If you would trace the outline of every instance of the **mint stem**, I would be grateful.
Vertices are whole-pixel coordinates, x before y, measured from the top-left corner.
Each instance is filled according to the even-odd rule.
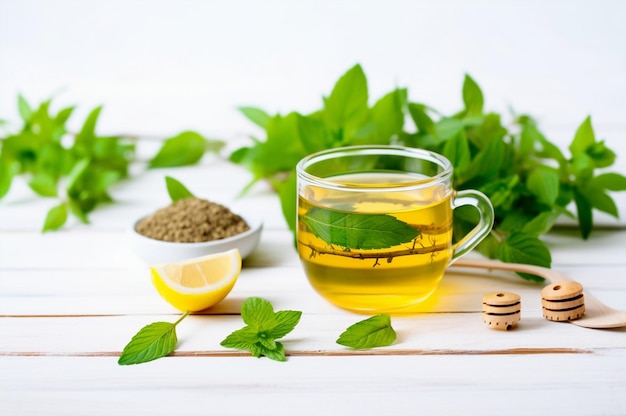
[[[187,311],[172,325],[176,326],[184,319],[190,314],[190,311]]]

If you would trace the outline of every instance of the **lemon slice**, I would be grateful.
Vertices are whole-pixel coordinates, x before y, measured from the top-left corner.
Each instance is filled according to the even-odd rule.
[[[151,266],[152,282],[159,293],[166,301],[179,310],[192,312],[206,309],[220,302],[232,289],[241,271],[242,260],[238,248],[227,251],[181,261]]]

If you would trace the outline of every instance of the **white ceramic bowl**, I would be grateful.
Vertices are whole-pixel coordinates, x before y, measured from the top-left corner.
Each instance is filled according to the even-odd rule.
[[[154,239],[145,236],[137,232],[135,228],[137,224],[143,217],[134,222],[129,232],[132,247],[138,257],[142,259],[148,265],[164,263],[188,259],[225,251],[235,248],[239,249],[241,257],[244,258],[254,251],[259,242],[263,224],[262,220],[252,214],[236,212],[239,215],[246,221],[250,228],[245,232],[229,237],[218,240],[203,242],[192,243],[178,242],[171,242]]]

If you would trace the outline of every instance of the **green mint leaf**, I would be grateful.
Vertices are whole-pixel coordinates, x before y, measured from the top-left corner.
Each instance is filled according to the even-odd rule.
[[[265,356],[273,360],[286,361],[284,346],[275,340],[291,332],[300,319],[301,311],[281,311],[274,313],[271,303],[263,298],[252,297],[245,300],[241,310],[242,318],[247,325],[243,328],[235,331],[226,337],[220,344],[224,347],[250,351],[254,357]]]
[[[279,199],[280,199],[283,216],[290,230],[295,234],[297,214],[297,201],[296,174],[294,169],[289,175],[287,179],[278,186]]]
[[[118,365],[126,365],[137,364],[151,361],[166,356],[175,350],[178,341],[175,328],[176,324],[165,322],[155,322],[142,328],[131,340],[125,347],[118,361]]]
[[[344,332],[340,336],[336,342],[341,345],[347,346],[356,349],[366,349],[391,345],[396,339],[396,333],[392,327],[390,316],[386,314],[379,314],[359,322],[351,326]]]
[[[549,268],[551,264],[551,256],[548,248],[542,241],[535,237],[522,232],[514,232],[509,235],[500,245],[497,250],[497,257],[504,262],[531,264]],[[544,279],[531,275],[520,273],[521,276],[527,279],[535,281],[542,281]]]
[[[110,170],[101,165],[98,160],[82,159],[72,169],[68,178],[67,196],[71,203],[70,207],[73,213],[79,217],[82,221],[86,221],[86,215],[93,210],[99,204],[113,201],[108,192],[108,187],[112,184],[119,180],[122,175],[119,171]]]
[[[279,348],[279,342],[277,342],[266,333],[264,332],[258,332],[248,326],[235,331],[225,338],[220,344],[222,346],[226,348],[232,348],[245,351],[250,351],[256,358],[266,355]]]
[[[255,343],[245,350],[249,350],[253,357],[259,358],[263,356],[266,351],[266,347],[265,349],[260,343]]]
[[[248,157],[252,149],[248,147],[241,147],[232,152],[229,156],[228,159],[230,162],[241,165],[251,168],[251,166],[247,166]]]
[[[502,141],[507,134],[507,131],[502,124],[500,115],[495,113],[489,113],[476,118],[465,120],[468,138],[469,137],[471,142],[475,144],[479,148],[485,148],[489,142],[497,140]],[[470,122],[475,119],[479,124],[475,126]]]
[[[471,159],[469,143],[465,134],[461,131],[460,133],[446,141],[443,148],[442,153],[453,165],[457,170],[454,172],[459,172],[458,170],[468,165]]]
[[[278,115],[272,118],[269,122],[266,130],[267,134],[267,141],[263,144],[261,153],[259,156],[264,164],[269,167],[269,172],[281,172],[291,170],[300,159],[306,154],[299,136],[299,122],[301,115],[297,113],[293,112],[284,117]],[[282,160],[274,160],[279,158]]]
[[[84,158],[75,163],[67,177],[67,189],[69,190],[73,188],[77,185],[80,178],[86,171],[89,167],[91,163],[91,159],[87,158]]]
[[[348,122],[360,120],[367,112],[368,90],[366,76],[361,66],[357,64],[347,71],[336,83],[329,97],[325,100],[324,111],[325,118],[332,128],[338,129],[344,126]]]
[[[603,190],[592,188],[581,190],[581,191],[591,203],[594,208],[606,213],[616,218],[619,218],[619,214],[617,206],[614,200],[607,194]]]
[[[559,177],[557,172],[543,168],[536,168],[531,171],[527,179],[526,183],[528,190],[536,196],[539,202],[552,206],[555,202],[558,196],[559,190]]]
[[[112,185],[120,180],[121,176],[120,172],[103,170],[98,172],[95,176],[95,185],[94,187],[98,192],[105,193],[108,188]],[[112,201],[111,199],[107,199],[107,202]]]
[[[493,140],[487,144],[487,146],[478,152],[478,153],[469,164],[458,168],[457,179],[457,185],[468,182],[470,180],[476,180],[482,183],[489,183],[498,180],[501,167],[509,162],[506,157],[506,148],[504,142],[500,140]]]
[[[81,206],[80,202],[78,201],[74,198],[70,198],[70,199],[68,203],[69,207],[71,213],[81,221],[81,223],[85,224],[89,224],[89,221],[87,216],[87,212],[83,211],[83,209]]]
[[[464,125],[462,121],[454,118],[443,118],[434,125],[435,134],[439,139],[443,141],[448,140],[460,134],[464,129]]]
[[[587,148],[586,152],[588,156],[592,159],[596,168],[604,168],[610,166],[614,163],[616,158],[616,154],[610,149],[606,145],[604,141],[600,141],[595,143]]]
[[[287,172],[292,170],[300,159],[307,154],[303,146],[299,133],[299,121],[301,115],[294,112],[286,116],[276,115],[270,119],[266,128],[267,137],[265,142],[257,142],[254,147],[250,148],[245,156],[245,164],[249,166],[256,177],[270,177],[274,174],[280,172]]]
[[[226,337],[220,344],[222,346],[228,348],[232,348],[242,350],[250,350],[258,341],[258,331],[248,326],[235,331]]]
[[[165,177],[167,191],[172,201],[175,201],[186,198],[193,197],[195,196],[179,181],[169,176]]]
[[[261,331],[257,333],[257,341],[256,345],[259,345],[269,350],[273,350],[277,348],[277,344],[274,338],[273,338],[269,335],[267,331]]]
[[[275,313],[275,318],[276,322],[275,326],[267,330],[268,335],[274,339],[279,339],[290,333],[295,327],[299,323],[302,313],[301,311],[283,310]]]
[[[579,127],[569,148],[572,155],[576,155],[578,153],[584,153],[590,147],[595,143],[595,134],[591,122],[591,118],[592,117],[588,116]]]
[[[399,137],[403,129],[405,117],[404,110],[407,100],[407,89],[396,89],[385,95],[375,103],[370,112],[372,121],[375,128],[372,134],[369,135],[365,141],[359,141],[359,143],[390,144],[394,138]]]
[[[12,160],[6,159],[6,160],[0,157],[0,199],[2,199],[8,192],[11,186],[13,179],[19,168],[19,163]]]
[[[484,256],[488,258],[497,258],[497,249],[500,244],[496,237],[491,233],[477,246],[476,250]]]
[[[571,170],[577,179],[582,179],[584,182],[592,177],[595,166],[593,159],[586,153],[576,153],[572,158],[570,164],[572,169]]]
[[[286,361],[285,349],[283,344],[277,341],[274,348],[268,348],[260,344],[256,344],[256,345],[252,347],[251,351],[254,356],[258,358],[264,356],[275,361],[284,362]]]
[[[29,122],[25,124],[23,133],[28,132],[36,136],[40,145],[43,145],[51,142],[55,140],[55,136],[53,135],[54,125],[53,120],[49,113],[50,99],[40,104],[38,108],[33,112]]]
[[[18,110],[21,117],[25,123],[29,123],[32,117],[33,113],[33,112],[30,106],[24,97],[20,94],[19,96],[18,94]]]
[[[55,118],[55,123],[61,126],[64,126],[67,121],[70,117],[75,109],[75,108],[76,107],[72,106],[71,107],[67,107],[59,111],[59,112]]]
[[[76,137],[76,142],[84,145],[90,147],[96,139],[96,135],[95,130],[98,119],[101,112],[102,108],[101,106],[95,108],[90,112],[83,125],[79,133]]]
[[[579,223],[580,232],[583,239],[587,239],[592,231],[593,225],[593,214],[592,209],[593,205],[588,199],[579,189],[575,188],[574,191],[574,199],[577,210],[577,214]]]
[[[276,342],[274,347],[270,348],[266,347],[260,343],[255,344],[249,349],[252,355],[257,358],[264,356],[275,361],[284,362],[286,361],[285,351],[282,343]]]
[[[386,214],[377,215],[356,213],[347,213],[319,208],[313,208],[301,219],[313,234],[327,243],[353,249],[362,249],[366,250],[392,247],[396,245],[409,242],[419,236],[420,232],[406,223]]]
[[[190,131],[185,131],[171,138],[165,140],[162,146],[155,156],[149,161],[148,168],[154,168],[175,167],[192,165],[198,162],[205,153],[207,145],[207,140],[197,133]]]
[[[529,119],[521,123],[522,127],[520,141],[520,147],[518,155],[520,158],[524,158],[529,154],[535,153],[539,158],[547,158],[556,160],[561,165],[565,164],[566,160],[559,148],[548,140],[539,130],[536,124],[530,119]]]
[[[251,121],[261,127],[265,129],[271,117],[263,110],[258,108],[252,107],[238,107],[239,111]]]
[[[553,226],[561,213],[557,211],[549,211],[541,213],[531,220],[527,222],[526,221],[520,230],[524,233],[534,237],[537,237],[548,232]]]
[[[428,108],[426,105],[418,103],[409,103],[408,106],[409,113],[414,122],[418,129],[418,131],[430,134],[434,134],[434,122],[430,116],[428,115],[426,111]]]
[[[613,199],[600,187],[594,186],[593,181],[584,186],[580,186],[576,189],[586,201],[591,204],[592,208],[594,208],[604,212],[617,218],[619,217],[618,209]]]
[[[66,223],[68,213],[67,204],[63,203],[55,206],[49,210],[46,216],[43,227],[42,232],[51,231],[56,230],[62,227]]]
[[[519,182],[519,178],[516,174],[515,175],[491,182],[480,188],[480,190],[488,196],[494,208],[503,207],[509,209],[517,195],[516,192],[516,187]]]
[[[535,125],[531,123],[526,123],[521,126],[520,138],[519,145],[518,154],[520,158],[526,158],[530,154],[534,153],[535,149],[535,143],[539,143],[541,141],[538,137],[540,134]]]
[[[465,108],[468,114],[475,114],[473,115],[482,114],[483,109],[484,101],[483,95],[481,90],[477,83],[468,75],[466,73],[464,80],[462,92]]]
[[[46,172],[40,172],[35,174],[31,180],[28,184],[33,191],[39,195],[45,197],[57,197],[57,179],[52,175]]]
[[[311,116],[303,116],[298,114],[297,124],[299,136],[306,152],[312,153],[332,147],[333,139],[332,135],[323,121]]]
[[[593,186],[611,191],[626,191],[626,177],[620,174],[616,173],[604,173],[592,179]]]
[[[264,299],[257,297],[251,297],[246,299],[242,305],[241,314],[243,321],[249,326],[257,331],[271,329],[276,325],[275,313],[270,302]]]

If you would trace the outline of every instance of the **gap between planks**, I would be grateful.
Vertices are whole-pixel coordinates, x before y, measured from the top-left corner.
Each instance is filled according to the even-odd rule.
[[[323,350],[310,351],[306,350],[294,350],[286,352],[285,356],[302,357],[333,356],[429,356],[438,355],[442,356],[451,355],[459,356],[472,355],[534,355],[557,354],[594,354],[593,350],[589,349],[567,348],[513,348],[511,349],[489,350],[421,350],[417,349],[383,350],[373,350],[353,351],[347,350],[343,351]],[[39,352],[35,351],[17,352],[6,352],[0,352],[0,357],[119,357],[122,352],[74,352],[70,353],[56,352]],[[252,357],[249,352],[239,351],[181,351],[171,353],[166,357],[203,357],[207,358],[214,357]]]

